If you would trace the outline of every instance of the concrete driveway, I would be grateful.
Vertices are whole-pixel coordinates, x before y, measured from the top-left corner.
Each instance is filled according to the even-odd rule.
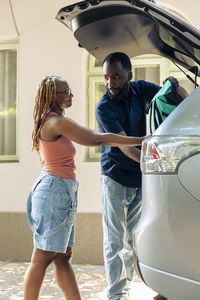
[[[73,267],[75,272],[79,287],[81,292],[82,300],[106,300],[106,279],[103,266],[83,265],[74,265]],[[4,262],[0,262],[0,300],[23,300],[23,278],[28,265],[28,263],[20,263]],[[43,287],[41,294],[40,299],[57,300],[63,300],[64,298],[57,286],[53,275],[54,275],[53,267],[54,266],[50,265],[47,271]],[[147,287],[136,277],[135,277],[133,282],[131,286],[130,293],[128,300],[152,300],[156,293]]]

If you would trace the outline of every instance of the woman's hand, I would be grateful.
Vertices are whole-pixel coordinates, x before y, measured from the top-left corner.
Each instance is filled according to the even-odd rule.
[[[141,137],[140,136],[141,142],[142,145],[143,140],[150,138],[152,135],[153,134],[148,134],[148,135]]]

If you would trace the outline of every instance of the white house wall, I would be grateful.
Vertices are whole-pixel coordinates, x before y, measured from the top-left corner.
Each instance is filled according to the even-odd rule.
[[[9,39],[15,39],[17,38],[17,34],[13,20],[12,13],[10,7],[9,1],[7,0],[1,0],[0,3],[0,42],[2,41],[6,41]]]

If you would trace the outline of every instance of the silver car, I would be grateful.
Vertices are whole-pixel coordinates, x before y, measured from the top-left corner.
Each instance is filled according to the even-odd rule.
[[[152,137],[144,141],[142,149],[141,167],[143,175],[142,215],[135,233],[135,244],[137,251],[139,266],[144,281],[155,290],[161,294],[173,300],[187,299],[196,300],[200,299],[200,242],[199,237],[200,217],[200,185],[199,181],[200,159],[200,88],[198,88],[183,101],[169,116],[154,133]]]
[[[108,54],[115,51],[125,52],[131,57],[142,54],[157,54],[165,57],[194,74],[194,80],[187,74],[188,78],[194,82],[194,90],[169,116],[154,133],[151,137],[145,140],[142,147],[141,168],[143,174],[142,191],[142,215],[134,233],[134,240],[138,261],[138,270],[145,283],[159,293],[172,300],[200,300],[200,182],[199,178],[200,166],[200,87],[195,89],[196,85],[196,79],[200,74],[199,68],[200,62],[200,32],[183,20],[159,7],[154,1],[142,0],[119,1],[115,0],[89,0],[73,4],[61,9],[55,17],[72,31],[80,46],[84,48],[95,57],[101,60]]]

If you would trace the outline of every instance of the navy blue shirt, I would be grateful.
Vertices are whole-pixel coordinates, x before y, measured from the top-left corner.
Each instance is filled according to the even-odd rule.
[[[109,95],[107,91],[106,92],[99,102],[96,109],[96,117],[100,132],[108,132],[117,133],[124,131],[127,136],[137,136],[137,137],[146,135],[146,117],[145,110],[149,103],[157,92],[159,91],[160,87],[154,84],[142,80],[134,82],[130,82],[130,101],[129,103],[122,98],[113,100]],[[101,173],[110,177],[121,184],[130,187],[141,187],[141,177],[140,164],[129,158],[117,147],[103,147],[102,148],[101,161]]]

